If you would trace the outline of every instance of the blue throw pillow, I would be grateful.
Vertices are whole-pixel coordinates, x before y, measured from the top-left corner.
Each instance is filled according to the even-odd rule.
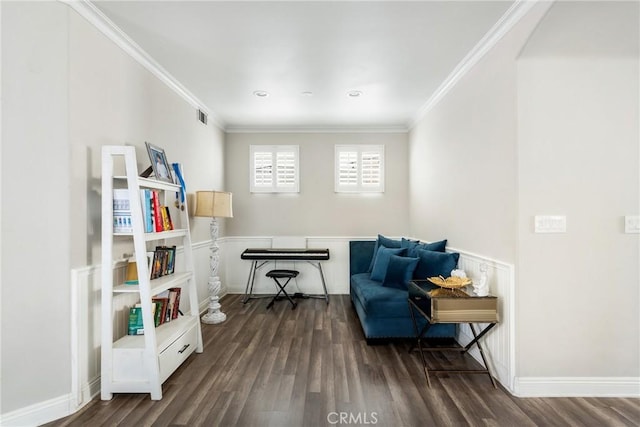
[[[398,248],[402,247],[402,241],[400,240],[396,240],[388,238],[382,235],[378,234],[378,245],[380,245],[384,246],[388,248]]]
[[[403,257],[391,254],[385,277],[382,284],[384,286],[407,290],[408,288],[407,284],[412,278],[419,261],[419,258]]]
[[[383,246],[380,246],[377,251],[375,258],[373,267],[371,273],[371,279],[377,281],[381,282],[384,280],[391,255],[404,255],[406,249],[400,248],[387,248]]]
[[[415,248],[419,245],[419,241],[414,240],[410,240],[403,237],[401,240],[401,247],[407,249],[407,255],[408,255],[413,253],[412,257],[415,257]]]
[[[445,252],[446,245],[447,239],[430,243],[420,243],[418,242],[414,245],[410,244],[414,242],[408,243],[406,247],[408,248],[407,252],[407,256],[414,257],[418,256],[415,250],[426,250],[440,252]]]
[[[367,272],[371,273],[373,271],[373,267],[375,260],[378,248],[382,246],[389,248],[398,248],[402,247],[401,245],[401,241],[388,238],[382,235],[378,234],[375,246],[374,247],[373,256]]]
[[[446,278],[450,276],[452,270],[456,268],[459,258],[459,253],[447,253],[417,249],[416,251],[417,255],[420,260],[414,272],[414,278],[423,280],[432,277],[441,275]]]

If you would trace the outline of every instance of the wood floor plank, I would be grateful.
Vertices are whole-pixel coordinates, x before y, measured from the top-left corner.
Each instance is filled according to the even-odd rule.
[[[516,398],[500,387],[494,389],[488,377],[480,374],[468,375],[440,373],[430,375],[432,387],[427,387],[421,360],[417,352],[409,352],[408,342],[395,342],[367,345],[357,316],[348,296],[332,294],[329,306],[321,299],[298,299],[295,311],[287,300],[278,300],[270,310],[265,309],[269,299],[255,299],[243,304],[241,295],[227,295],[220,301],[228,317],[225,322],[215,325],[202,325],[204,353],[192,355],[163,385],[163,400],[151,401],[148,394],[115,394],[111,401],[101,401],[98,397],[76,414],[48,424],[52,426],[135,426],[174,427],[249,426],[308,427],[340,425],[421,426],[578,426],[583,427],[640,426],[640,399],[615,398]],[[431,352],[425,356],[431,368],[458,366],[478,369],[478,363],[469,356]]]

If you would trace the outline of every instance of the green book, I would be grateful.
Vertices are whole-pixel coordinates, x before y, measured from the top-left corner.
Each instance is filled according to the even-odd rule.
[[[129,312],[128,333],[130,335],[144,335],[144,327],[142,315],[142,307],[131,307]]]

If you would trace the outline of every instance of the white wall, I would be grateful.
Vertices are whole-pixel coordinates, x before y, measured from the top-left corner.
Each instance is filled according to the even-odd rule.
[[[69,365],[68,290],[70,242],[70,202],[68,188],[71,167],[68,154],[68,94],[67,89],[68,67],[68,15],[65,7],[57,3],[22,3],[2,2],[2,164],[1,168],[2,180],[2,316],[1,330],[2,344],[2,411],[6,412],[62,395],[69,390]]]
[[[100,207],[101,145],[135,145],[139,168],[142,172],[150,164],[144,142],[149,142],[164,149],[169,162],[182,162],[188,191],[211,189],[221,186],[223,181],[224,133],[210,124],[205,126],[197,120],[195,108],[187,103],[122,50],[84,19],[71,12],[69,48],[71,58],[69,87],[71,152],[73,165],[72,194],[73,206],[87,206],[88,212],[83,209],[72,210],[72,267],[98,263],[100,259]],[[209,239],[208,220],[199,218],[191,220],[193,242]],[[131,245],[116,245],[115,254],[131,253]]]
[[[408,213],[407,135],[402,133],[309,133],[305,134],[293,133],[233,133],[227,135],[225,164],[234,166],[226,168],[226,190],[233,192],[234,202],[234,218],[228,221],[228,236],[263,236],[286,235],[315,236],[374,236],[378,233],[393,235],[403,235],[407,233]],[[335,144],[385,144],[385,192],[381,194],[339,194],[334,192],[334,148]],[[249,194],[249,145],[294,144],[300,146],[300,194]]]
[[[69,410],[71,389],[70,324],[70,270],[75,267],[94,266],[100,262],[100,146],[110,144],[136,145],[140,171],[149,164],[143,141],[149,141],[165,149],[169,162],[182,162],[189,192],[224,186],[224,133],[210,124],[206,127],[197,121],[196,108],[177,95],[65,4],[58,2],[1,2],[2,12],[2,188],[2,323],[2,415],[31,414],[33,420],[44,414],[51,416]],[[209,239],[209,220],[192,218],[192,241],[196,244]],[[115,259],[132,250],[130,244],[116,246]],[[203,299],[208,291],[205,282],[198,284]]]
[[[639,283],[639,235],[623,234],[622,216],[639,211],[638,9],[638,2],[560,2],[537,5],[422,120],[410,133],[411,234],[427,239],[450,238],[450,245],[516,264],[516,393],[524,395],[637,394],[639,367],[638,291]],[[568,233],[553,235],[532,233],[534,214],[565,214],[568,218]]]
[[[447,238],[451,245],[479,254],[511,263],[515,261],[516,240],[517,176],[516,65],[514,59],[548,6],[538,5],[515,27],[434,107],[422,119],[410,132],[409,146],[410,170],[410,214],[411,234],[432,241]]]
[[[534,33],[518,59],[518,220],[519,348],[518,367],[520,377],[637,377],[640,373],[640,305],[639,234],[624,234],[624,215],[640,213],[640,130],[639,3],[565,2],[554,5]],[[534,234],[533,217],[541,214],[567,215],[567,232],[560,234]],[[539,351],[550,346],[557,351]]]

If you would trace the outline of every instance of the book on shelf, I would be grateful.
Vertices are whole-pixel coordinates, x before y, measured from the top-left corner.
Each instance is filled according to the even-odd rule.
[[[168,246],[162,247],[162,250],[166,252],[167,260],[166,270],[166,274],[173,274],[175,269],[175,263],[176,245],[169,247]]]
[[[167,310],[169,301],[167,297],[156,296],[151,300],[156,303],[157,307],[155,312],[154,321],[156,327],[161,325],[165,323]]]
[[[128,335],[144,335],[144,327],[141,307],[131,307],[129,311],[128,330]]]
[[[135,285],[139,284],[138,274],[137,269],[137,264],[135,260],[131,261],[131,259],[128,263],[126,271],[125,280],[124,284],[131,285]]]
[[[166,231],[173,230],[173,223],[171,219],[169,208],[168,206],[161,206],[160,205],[163,224],[163,230]]]
[[[174,224],[171,216],[169,207],[166,207],[168,220],[169,224],[170,230],[174,230]]]
[[[152,317],[154,320],[154,326],[156,327],[169,322],[177,318],[180,313],[179,308],[181,291],[181,287],[174,287],[160,293],[152,298],[151,306],[152,312]],[[142,313],[142,304],[138,303],[129,309],[128,330],[128,335],[144,335],[144,323]]]
[[[129,233],[133,232],[132,221],[132,217],[130,208],[129,193],[128,189],[113,189],[113,232],[118,233]]]
[[[139,280],[137,264],[135,257],[129,260],[127,266],[124,284],[127,285],[139,285]],[[146,252],[147,262],[147,266],[150,272],[151,270],[154,252]]]
[[[156,250],[153,257],[152,266],[150,273],[150,279],[155,279],[160,277],[162,272],[162,254],[161,252]]]
[[[154,229],[155,232],[160,232],[164,231],[163,228],[163,224],[158,191],[152,190],[151,194],[152,198],[153,213]]]
[[[124,211],[129,212],[131,211],[129,196],[129,189],[113,189],[113,212],[120,212]]]
[[[172,320],[177,318],[179,314],[180,298],[181,292],[181,288],[177,287],[169,288],[169,300],[172,305],[171,318]]]
[[[135,306],[131,307],[129,311],[128,335],[144,335],[144,325],[142,313],[142,304],[138,302]],[[154,318],[154,324],[159,312],[160,312],[158,302],[152,300],[151,306],[152,312],[152,318]],[[157,324],[154,326],[158,326]]]
[[[169,207],[161,204],[160,199],[160,191],[151,189],[140,189],[140,197],[143,223],[145,233],[168,231],[174,229]],[[117,190],[120,191],[117,195],[114,192],[114,215],[125,216],[131,217],[130,206],[129,200],[124,198],[128,195],[128,190]],[[120,225],[124,221],[120,221],[116,224]],[[124,224],[128,223],[125,219]]]
[[[154,230],[152,211],[152,206],[151,189],[140,189],[141,206],[145,232],[147,233],[155,231]]]
[[[166,275],[173,274],[175,269],[175,263],[176,245],[172,246],[157,246],[153,254],[153,259],[150,274],[150,279],[155,279]]]
[[[118,213],[114,212],[113,217],[113,233],[132,233],[133,231],[132,222],[132,218],[131,213],[119,212]]]
[[[166,305],[162,308],[162,312],[160,324],[167,323],[171,321],[172,317],[172,307],[170,297],[170,290],[165,290],[154,297],[154,298],[163,300]]]

